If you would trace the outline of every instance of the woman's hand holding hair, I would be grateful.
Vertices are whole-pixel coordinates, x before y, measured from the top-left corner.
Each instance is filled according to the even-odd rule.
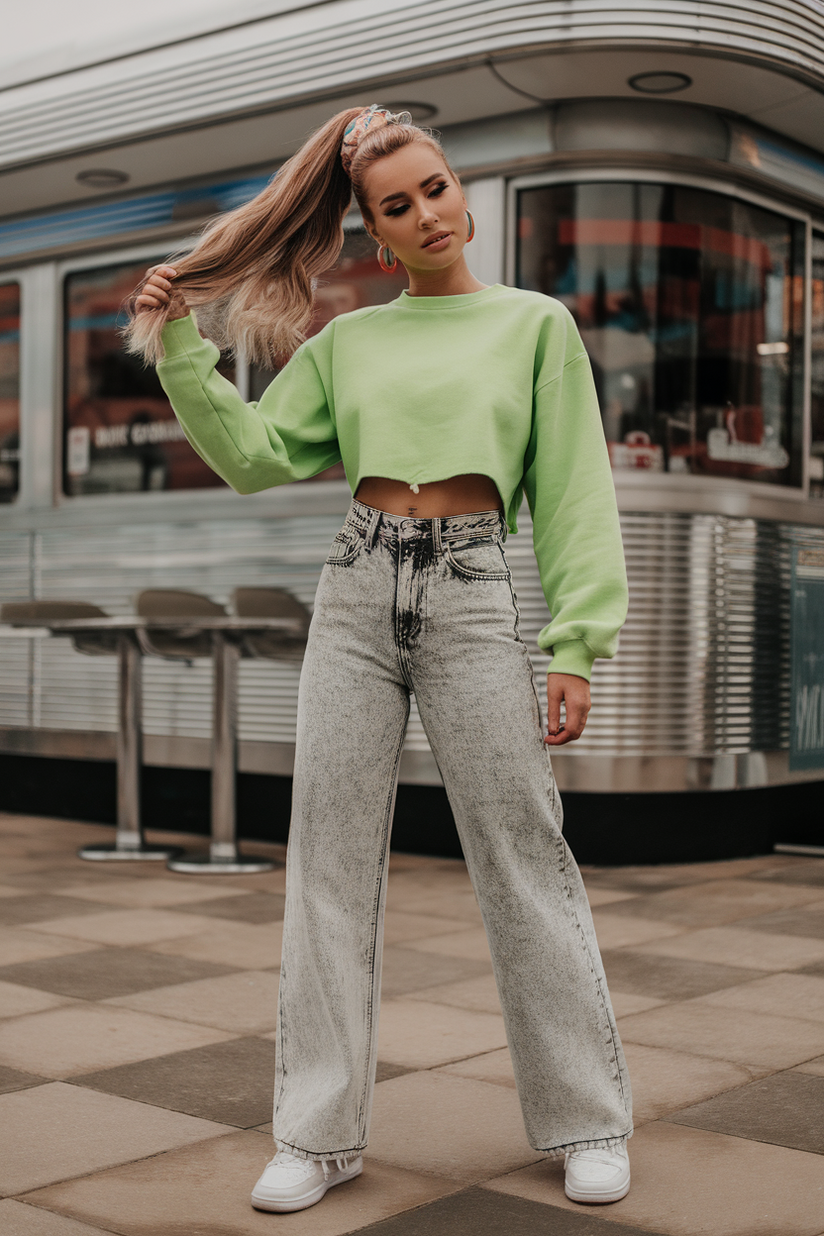
[[[167,310],[166,316],[169,321],[186,317],[191,310],[182,294],[174,289],[171,280],[178,274],[174,267],[166,265],[159,265],[148,269],[139,293],[134,297],[134,311],[137,315],[142,312],[156,310]]]
[[[586,679],[576,675],[550,672],[547,678],[548,736],[543,739],[546,745],[558,746],[578,739],[583,732],[591,706],[590,685]],[[561,725],[561,702],[565,704],[566,715],[565,724]]]

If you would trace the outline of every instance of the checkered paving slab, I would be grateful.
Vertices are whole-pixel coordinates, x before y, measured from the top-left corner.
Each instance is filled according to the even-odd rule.
[[[637,1123],[632,1143],[633,1189],[616,1206],[583,1209],[564,1198],[562,1165],[545,1161],[526,1142],[480,915],[462,862],[396,854],[391,861],[379,1063],[371,1140],[363,1175],[287,1222],[295,1236],[335,1236],[361,1231],[386,1236],[695,1236],[824,1236],[824,860],[773,855],[711,864],[583,870],[633,1080]],[[159,1236],[168,1231],[228,1236],[270,1233],[285,1220],[251,1210],[247,1194],[270,1154],[275,1005],[284,901],[283,847],[254,845],[281,865],[258,876],[187,876],[145,865],[88,864],[75,851],[107,830],[77,822],[0,815],[0,1230],[14,1236]]]

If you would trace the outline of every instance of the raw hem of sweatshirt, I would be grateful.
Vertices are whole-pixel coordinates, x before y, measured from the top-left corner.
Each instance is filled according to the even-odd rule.
[[[445,475],[437,473],[413,477],[410,481],[408,477],[394,474],[392,470],[386,470],[379,474],[373,471],[368,471],[359,475],[353,480],[347,479],[354,497],[361,482],[369,477],[380,476],[380,478],[399,482],[411,488],[412,484],[419,485],[437,483],[452,479],[457,476],[474,475],[479,475],[492,482],[495,487],[503,506],[503,513],[506,517],[507,506],[498,486],[493,477],[483,471],[475,471],[469,466],[466,471],[458,473],[450,472]],[[512,528],[508,523],[509,532],[516,532],[518,527]]]

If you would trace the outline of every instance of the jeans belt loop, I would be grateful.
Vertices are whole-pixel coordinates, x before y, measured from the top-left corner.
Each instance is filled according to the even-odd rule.
[[[434,555],[436,558],[441,556],[443,552],[442,527],[443,522],[442,518],[438,517],[433,520],[433,537]]]
[[[378,535],[378,530],[381,519],[381,512],[376,509],[371,509],[367,517],[366,525],[364,529],[364,537],[367,548],[371,549],[375,546]]]

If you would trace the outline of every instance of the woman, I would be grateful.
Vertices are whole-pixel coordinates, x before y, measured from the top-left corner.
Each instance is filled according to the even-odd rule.
[[[572,318],[560,303],[542,295],[477,281],[463,254],[475,228],[459,182],[434,136],[376,106],[340,113],[319,130],[254,201],[217,221],[187,257],[150,271],[134,301],[130,346],[152,359],[187,436],[201,456],[237,491],[249,492],[314,475],[342,458],[355,498],[320,579],[301,681],[278,1017],[274,1131],[277,1152],[253,1190],[253,1205],[272,1212],[303,1209],[361,1171],[373,1094],[388,834],[411,691],[447,788],[489,940],[527,1133],[534,1149],[566,1159],[566,1194],[579,1202],[612,1202],[629,1191],[630,1087],[580,874],[561,836],[562,814],[547,750],[580,737],[590,706],[589,679],[594,656],[612,656],[626,610],[626,583],[614,492],[589,364]],[[335,263],[352,189],[385,269],[401,260],[410,288],[392,303],[341,315],[300,346],[257,404],[244,404],[235,388],[215,372],[219,349],[199,335],[190,305],[219,302],[228,340],[260,360],[295,349],[311,316],[312,279]],[[518,611],[502,546],[525,492],[533,514],[535,550],[552,618],[538,642],[553,658],[548,678],[548,734],[544,737],[528,652],[518,633]]]

